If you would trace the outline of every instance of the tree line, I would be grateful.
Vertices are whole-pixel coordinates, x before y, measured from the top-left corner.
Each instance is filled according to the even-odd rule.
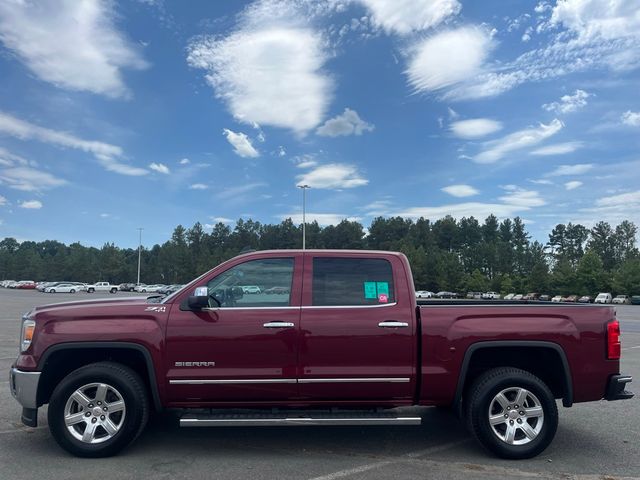
[[[405,253],[410,260],[416,288],[435,291],[485,291],[592,295],[602,291],[640,295],[640,254],[636,245],[637,226],[626,220],[614,227],[603,220],[590,229],[580,224],[558,224],[551,232],[547,243],[533,242],[521,218],[499,220],[491,214],[481,224],[474,216],[457,220],[449,216],[433,222],[423,218],[414,220],[398,217],[374,219],[367,230],[358,222],[344,220],[336,225],[321,227],[316,221],[306,225],[306,248],[366,249],[395,250]],[[185,283],[218,264],[248,249],[284,249],[301,248],[302,227],[287,219],[278,224],[262,224],[256,221],[239,219],[233,228],[225,223],[217,223],[208,234],[199,222],[188,228],[178,225],[168,241],[141,250],[141,283]],[[77,242],[69,245],[53,240],[19,242],[12,238],[4,238],[0,243],[0,278],[19,280],[48,280],[135,282],[137,273],[138,250],[106,243],[100,248],[85,246]]]

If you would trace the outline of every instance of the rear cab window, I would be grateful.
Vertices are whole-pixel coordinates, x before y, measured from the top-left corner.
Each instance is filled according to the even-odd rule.
[[[387,259],[379,258],[321,257],[313,257],[312,291],[311,306],[372,306],[394,304],[396,300],[396,296],[392,265]]]

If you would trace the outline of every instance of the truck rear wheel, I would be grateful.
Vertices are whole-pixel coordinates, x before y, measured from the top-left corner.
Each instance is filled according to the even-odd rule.
[[[101,362],[84,366],[72,372],[59,383],[52,395],[48,410],[48,420],[51,433],[61,447],[74,455],[82,457],[106,457],[116,454],[136,439],[143,430],[149,415],[149,403],[146,389],[140,377],[132,370],[120,364],[109,362]]]
[[[466,408],[467,419],[470,429],[476,438],[486,449],[503,458],[514,459],[532,458],[545,450],[554,438],[558,423],[558,412],[554,396],[545,383],[529,372],[515,368],[504,367],[490,370],[481,375],[470,388]]]

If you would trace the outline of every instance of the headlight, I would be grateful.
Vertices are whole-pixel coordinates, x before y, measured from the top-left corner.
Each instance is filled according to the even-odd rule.
[[[35,321],[30,319],[24,319],[22,325],[21,339],[20,344],[21,352],[24,352],[30,347],[35,329]]]

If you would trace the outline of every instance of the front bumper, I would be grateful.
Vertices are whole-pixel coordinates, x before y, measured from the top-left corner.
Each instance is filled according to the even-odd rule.
[[[27,372],[19,370],[13,367],[10,372],[10,389],[13,397],[23,406],[23,410],[21,420],[25,425],[33,427],[37,426],[37,393],[41,372]]]
[[[627,384],[632,382],[632,377],[623,375],[614,375],[610,377],[608,384],[606,392],[605,399],[610,401],[617,400],[630,399],[635,395],[631,392],[626,390],[625,388]]]

